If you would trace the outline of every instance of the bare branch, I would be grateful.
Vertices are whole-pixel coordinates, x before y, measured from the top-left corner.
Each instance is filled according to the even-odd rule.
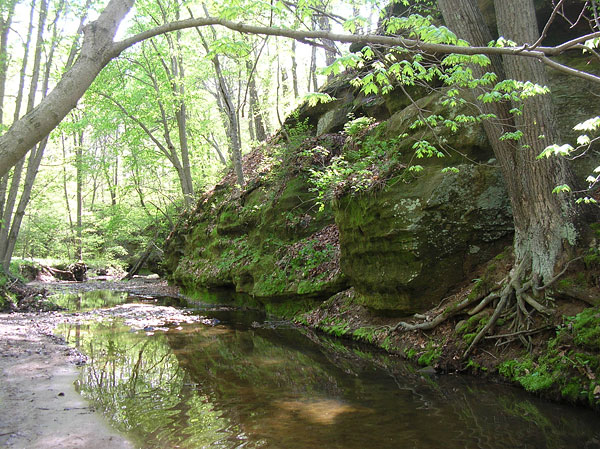
[[[592,39],[600,37],[600,31],[596,32],[590,33],[571,40],[559,45],[555,47],[551,47],[547,48],[543,47],[540,47],[540,50],[545,49],[547,50],[552,48],[552,52],[549,52],[548,55],[552,56],[560,54],[570,49],[576,45],[580,44]]]
[[[539,38],[534,44],[533,46],[529,47],[529,49],[534,49],[540,46],[543,40],[546,38],[548,30],[550,26],[553,22],[555,18],[558,13],[560,7],[561,7],[565,0],[560,0],[558,4],[554,7],[553,11],[544,28]]]

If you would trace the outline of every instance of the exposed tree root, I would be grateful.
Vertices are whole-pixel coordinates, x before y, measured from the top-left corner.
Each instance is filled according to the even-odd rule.
[[[560,272],[544,285],[537,286],[531,273],[531,260],[526,258],[513,268],[506,278],[498,283],[495,289],[477,297],[470,296],[459,302],[451,304],[434,318],[423,322],[414,324],[405,322],[401,322],[386,328],[394,333],[400,329],[412,331],[417,330],[432,330],[450,318],[460,313],[469,307],[475,305],[472,309],[467,311],[468,315],[475,315],[489,306],[493,306],[493,313],[483,328],[479,331],[461,357],[466,359],[483,338],[496,340],[496,345],[501,346],[518,340],[529,350],[532,344],[531,336],[550,329],[550,325],[543,325],[535,327],[534,315],[538,313],[547,317],[553,314],[553,309],[542,303],[548,299],[543,292],[565,274],[570,264],[582,257],[578,257],[569,261]],[[509,323],[508,332],[497,335],[488,335],[502,318],[504,322]],[[414,316],[419,319],[423,315]]]
[[[426,321],[422,323],[413,324],[404,322],[400,322],[393,326],[384,326],[388,331],[394,332],[401,328],[405,330],[429,330],[433,329],[450,318],[458,314],[468,307],[479,301],[480,302],[475,308],[468,312],[470,316],[479,312],[488,304],[499,297],[497,294],[492,292],[483,297],[484,295],[469,297],[466,298],[460,302],[451,304],[445,309],[440,314],[430,321]],[[426,319],[426,315],[416,314],[415,313],[414,318],[421,319]]]

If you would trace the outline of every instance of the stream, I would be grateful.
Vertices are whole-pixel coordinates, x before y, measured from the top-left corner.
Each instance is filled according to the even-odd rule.
[[[201,317],[197,322],[133,328],[119,316],[81,324],[63,324],[55,331],[88,357],[77,383],[78,391],[109,419],[111,424],[128,435],[138,448],[273,448],[288,449],[311,448],[377,449],[384,448],[600,448],[600,422],[598,414],[588,410],[544,401],[513,387],[494,384],[471,376],[422,374],[414,365],[361,345],[327,337],[283,321],[272,321],[260,312],[188,302],[178,298],[149,298],[111,291],[91,291],[78,294],[62,294],[57,300],[74,312],[124,304],[163,304],[182,307]]]

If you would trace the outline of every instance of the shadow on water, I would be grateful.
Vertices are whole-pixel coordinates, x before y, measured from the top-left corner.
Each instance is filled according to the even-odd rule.
[[[214,326],[199,323],[184,325],[151,335],[132,331],[117,320],[60,328],[60,332],[90,358],[82,370],[78,386],[81,393],[104,411],[116,426],[130,434],[139,447],[150,448],[361,448],[600,448],[599,416],[591,411],[545,402],[510,387],[483,382],[464,376],[430,376],[421,374],[411,365],[358,345],[351,345],[285,324],[268,322],[259,312],[205,308],[200,314],[220,321]],[[93,299],[81,298],[82,305],[96,304]]]

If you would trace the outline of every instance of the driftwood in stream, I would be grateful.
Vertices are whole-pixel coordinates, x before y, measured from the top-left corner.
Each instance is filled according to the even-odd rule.
[[[72,272],[74,277],[76,281],[85,281],[87,278],[87,272],[88,268],[86,264],[85,263],[80,261],[72,264],[68,267],[69,271]]]
[[[41,266],[41,272],[50,275],[55,278],[59,280],[70,281],[75,281],[74,275],[71,271],[63,270],[47,266]]]
[[[133,276],[137,274],[144,264],[152,252],[155,246],[154,241],[149,242],[144,251],[141,255],[128,273],[123,279],[129,280],[133,278]]]
[[[40,272],[51,276],[59,280],[70,281],[85,281],[87,278],[87,270],[88,268],[86,264],[82,262],[77,262],[70,265],[67,270],[63,270],[48,266],[42,265],[40,268]]]

